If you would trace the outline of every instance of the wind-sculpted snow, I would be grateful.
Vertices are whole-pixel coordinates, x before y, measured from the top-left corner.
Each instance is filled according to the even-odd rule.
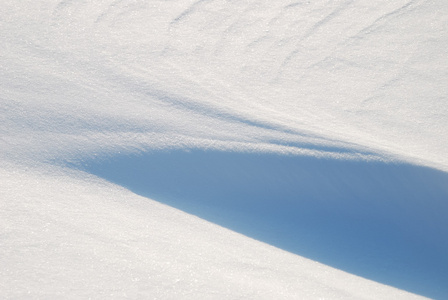
[[[357,275],[413,292],[437,298],[447,294],[446,286],[448,263],[446,256],[448,249],[448,220],[445,215],[448,210],[448,174],[422,167],[373,161],[368,162],[313,158],[301,156],[253,153],[232,153],[196,150],[187,152],[173,151],[132,156],[123,155],[104,160],[93,161],[84,166],[85,170],[125,187],[138,194],[157,200],[267,243]]]
[[[298,134],[308,134],[342,142],[354,143],[401,156],[438,168],[447,169],[445,131],[447,120],[445,56],[447,9],[443,2],[409,1],[312,1],[244,1],[45,1],[5,1],[2,8],[3,19],[2,70],[7,92],[20,91],[21,95],[11,95],[6,99],[44,99],[48,106],[58,103],[55,113],[66,110],[77,118],[80,112],[73,112],[74,107],[102,115],[108,111],[113,114],[140,120],[139,129],[178,132],[201,127],[203,116],[219,119],[223,123],[200,129],[199,137],[211,131],[212,139],[219,139],[234,131],[221,125],[242,121],[260,127],[277,128]],[[188,124],[172,110],[183,114],[194,113],[193,119],[199,119]]]
[[[356,0],[325,1],[129,0],[72,0],[4,0],[0,6],[0,174],[3,179],[0,189],[2,236],[9,242],[0,247],[3,268],[0,272],[0,296],[17,297],[25,295],[21,287],[30,286],[31,296],[70,294],[70,279],[63,276],[56,282],[50,271],[67,272],[78,280],[73,296],[87,296],[112,294],[119,297],[126,294],[125,282],[141,288],[152,284],[158,288],[129,294],[133,296],[211,298],[217,290],[219,298],[306,298],[413,297],[409,294],[300,259],[305,273],[286,267],[272,267],[277,260],[290,262],[302,255],[351,273],[426,296],[446,299],[447,253],[448,90],[448,29],[448,2],[440,0],[432,1],[416,0],[378,1]],[[234,241],[245,241],[243,257],[250,256],[250,247],[261,249],[254,264],[249,263],[250,275],[245,276],[246,260],[222,254],[213,258],[222,266],[235,260],[231,275],[223,266],[208,280],[209,264],[191,268],[198,256],[191,254],[191,247],[173,270],[197,274],[192,279],[176,284],[176,271],[163,276],[166,265],[152,264],[146,253],[151,246],[138,231],[151,217],[160,222],[156,227],[167,235],[154,237],[155,256],[165,263],[178,258],[184,247],[175,242],[188,231],[208,254],[218,247],[235,253]],[[209,248],[206,241],[223,229],[162,205],[160,215],[152,212],[154,202],[123,190],[123,187],[295,254],[286,259],[283,252],[232,233]],[[84,294],[79,292],[86,274],[97,267],[108,271],[95,273],[116,283],[108,285],[93,279]],[[130,221],[139,211],[128,207],[147,200],[135,224],[123,230],[106,216]],[[86,251],[89,247],[98,248],[112,266],[98,262],[95,252]],[[185,222],[187,228],[168,229],[175,215]],[[271,286],[269,277],[262,280],[258,267],[269,269],[268,276],[277,278]],[[112,274],[123,267],[130,276],[125,280]],[[270,264],[257,264],[265,254],[272,259]],[[99,227],[92,225],[96,213],[101,214]],[[202,236],[199,227],[210,226],[210,233]],[[23,264],[15,253],[29,253]],[[134,243],[126,236],[137,236],[145,241]],[[117,293],[109,293],[118,282],[123,282]],[[43,231],[26,235],[35,225]],[[134,268],[139,260],[149,270]],[[76,202],[76,190],[81,189],[80,204]],[[303,286],[290,278],[305,278]],[[83,171],[88,180],[80,180],[80,167]],[[322,267],[329,277],[318,277]],[[140,286],[132,280],[145,277]],[[115,207],[120,197],[127,200]],[[107,223],[112,229],[103,235]],[[162,252],[171,246],[168,257]],[[56,224],[64,224],[67,234]],[[59,184],[73,193],[65,193]],[[72,238],[81,246],[72,246]],[[55,265],[40,263],[51,260]]]

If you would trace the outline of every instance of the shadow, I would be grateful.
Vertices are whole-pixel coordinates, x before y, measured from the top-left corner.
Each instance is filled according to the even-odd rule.
[[[282,156],[274,154],[234,153],[195,150],[163,152],[131,156],[124,155],[102,160],[96,160],[76,167],[125,187],[138,194],[151,198],[271,245],[369,279],[432,298],[448,299],[448,174],[437,170],[405,164],[335,160],[295,156]]]

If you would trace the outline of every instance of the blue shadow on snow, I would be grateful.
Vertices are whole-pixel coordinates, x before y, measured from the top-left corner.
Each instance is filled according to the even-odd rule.
[[[236,153],[194,150],[190,151],[171,151],[134,155],[121,155],[102,160],[89,161],[79,168],[127,188],[136,193],[164,203],[253,238],[294,253],[369,279],[432,298],[448,298],[448,174],[437,170],[405,164],[389,164],[377,162],[361,162],[270,154]]]

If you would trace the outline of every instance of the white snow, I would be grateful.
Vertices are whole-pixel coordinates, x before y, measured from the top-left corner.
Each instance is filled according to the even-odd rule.
[[[227,299],[414,298],[425,297],[448,298],[448,157],[448,3],[442,0],[352,1],[315,1],[135,0],[129,1],[3,0],[0,9],[0,298],[102,298]]]

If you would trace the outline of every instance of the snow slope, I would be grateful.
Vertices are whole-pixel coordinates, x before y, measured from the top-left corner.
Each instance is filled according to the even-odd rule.
[[[394,288],[433,298],[447,298],[448,261],[444,255],[448,250],[448,129],[448,62],[445,52],[448,45],[448,5],[443,1],[241,1],[185,0],[20,1],[4,0],[0,12],[0,98],[1,250],[0,291],[5,298],[63,296],[67,297],[236,298],[412,298],[412,294]],[[180,211],[150,199],[181,209]]]

